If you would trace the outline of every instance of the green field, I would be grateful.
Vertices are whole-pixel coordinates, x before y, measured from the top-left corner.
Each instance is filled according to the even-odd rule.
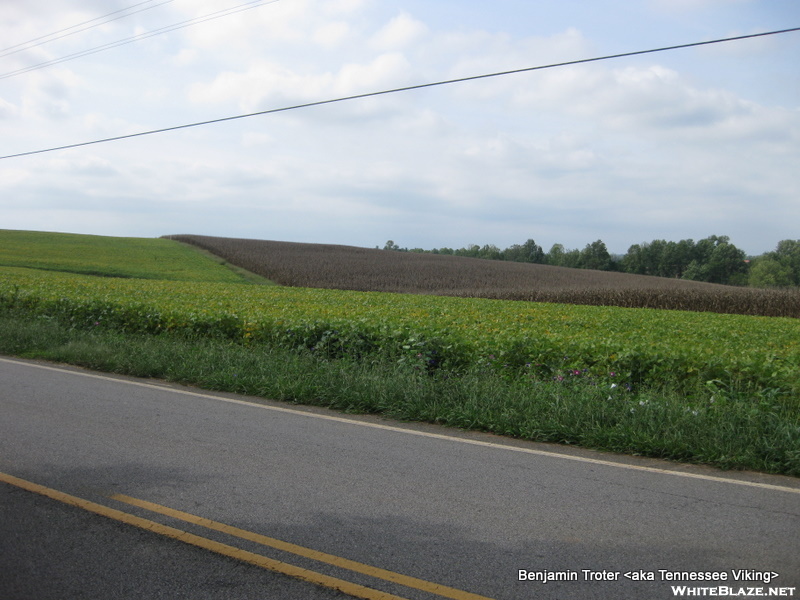
[[[753,391],[772,389],[794,394],[800,391],[800,321],[795,319],[493,300],[235,284],[101,278],[20,268],[1,268],[0,302],[34,315],[55,316],[79,327],[103,327],[138,333],[173,333],[210,335],[245,343],[258,343],[313,350],[331,356],[371,356],[416,362],[431,370],[441,368],[456,370],[478,365],[511,376],[526,376],[533,380],[575,378],[653,386],[671,384],[691,393],[710,381]]]
[[[0,230],[0,266],[26,267],[35,269],[68,272],[97,276],[192,281],[206,281],[236,283],[244,281],[241,276],[194,248],[165,239],[130,238],[39,232]]]
[[[800,320],[785,318],[323,289],[249,285],[209,258],[167,240],[89,239],[85,266],[75,255],[63,260],[53,249],[82,241],[44,236],[20,235],[25,244],[9,249],[10,232],[0,239],[0,262],[28,260],[26,266],[0,266],[0,312],[8,340],[0,351],[66,361],[81,347],[80,364],[180,380],[222,389],[489,430],[497,433],[686,460],[800,475]],[[180,351],[142,350],[142,356],[162,352],[152,368],[126,367],[136,356],[130,349],[114,362],[98,356],[112,347],[148,347],[182,345]],[[279,364],[296,362],[287,356],[302,357],[304,367],[292,378],[292,393],[270,382]],[[43,328],[39,339],[18,328]],[[127,262],[124,247],[138,247]],[[213,352],[219,356],[209,363],[200,357]],[[270,363],[265,353],[284,353]],[[101,272],[104,277],[81,274],[80,270]],[[128,273],[127,277],[107,277],[111,272]],[[422,394],[424,400],[411,400],[408,394]],[[314,383],[325,372],[325,385]]]

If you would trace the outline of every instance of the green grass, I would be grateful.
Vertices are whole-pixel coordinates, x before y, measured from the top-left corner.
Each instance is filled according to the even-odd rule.
[[[195,385],[206,389],[232,392],[304,404],[323,406],[355,413],[374,413],[397,419],[423,421],[539,441],[574,444],[589,448],[712,465],[729,469],[745,469],[800,476],[800,420],[797,413],[768,395],[759,398],[715,392],[690,406],[677,391],[642,389],[634,392],[576,381],[565,383],[510,380],[480,367],[458,373],[429,373],[401,363],[378,363],[318,357],[311,352],[265,347],[248,347],[225,340],[167,335],[124,334],[118,331],[74,329],[49,318],[24,317],[0,313],[0,353],[79,365],[93,369]]]
[[[220,260],[189,246],[167,239],[132,238],[24,231],[0,230],[0,265],[77,273],[97,276],[170,280],[239,283],[248,281],[240,271],[235,271],[224,264]]]

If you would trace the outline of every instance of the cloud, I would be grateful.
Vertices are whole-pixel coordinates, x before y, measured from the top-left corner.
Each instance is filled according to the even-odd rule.
[[[75,96],[75,91],[83,80],[68,68],[51,68],[46,71],[35,71],[25,75],[25,81],[22,86],[22,91],[20,95],[22,112],[27,117],[46,119],[58,119],[63,120],[72,115],[72,102]]]
[[[201,103],[221,104],[236,100],[240,109],[249,112],[279,108],[296,103],[300,104],[375,91],[391,86],[398,86],[410,80],[410,65],[401,53],[393,52],[378,55],[367,63],[345,63],[335,72],[302,73],[275,62],[260,61],[252,64],[247,70],[238,72],[227,71],[217,76],[212,82],[195,84],[191,89],[190,98],[192,102]]]
[[[369,41],[369,45],[381,51],[401,49],[418,40],[429,32],[426,25],[420,21],[416,20],[407,13],[401,13],[392,19],[382,28],[371,37]]]
[[[313,37],[314,42],[322,46],[329,47],[334,47],[342,43],[350,34],[350,25],[344,21],[334,21],[320,26],[315,31]]]
[[[733,6],[740,7],[744,5],[751,4],[757,0],[649,0],[649,4],[654,10],[666,13],[693,13],[707,10],[712,8],[721,7],[729,8]]]
[[[0,98],[0,120],[14,118],[19,114],[19,108],[12,103]]]

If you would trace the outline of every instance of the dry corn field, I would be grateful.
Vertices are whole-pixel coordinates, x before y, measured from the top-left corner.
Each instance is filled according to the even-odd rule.
[[[401,252],[346,246],[228,238],[192,235],[173,235],[168,238],[199,247],[233,264],[285,286],[440,295],[447,296],[663,309],[769,316],[800,317],[800,290],[769,290],[737,287],[674,279],[609,272],[431,254]]]

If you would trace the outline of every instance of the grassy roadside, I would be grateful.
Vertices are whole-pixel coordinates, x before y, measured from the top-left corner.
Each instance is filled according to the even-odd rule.
[[[714,465],[721,468],[744,469],[800,476],[800,418],[794,402],[781,401],[767,392],[755,397],[711,386],[688,405],[685,397],[670,389],[627,391],[624,386],[589,385],[584,381],[536,382],[509,379],[479,368],[456,375],[438,371],[434,376],[409,364],[359,362],[324,359],[307,353],[257,346],[246,347],[229,341],[173,335],[136,335],[98,329],[74,329],[48,318],[35,318],[8,311],[0,314],[0,354],[62,362],[104,371],[190,384],[212,390],[233,392],[304,404],[319,405],[350,412],[375,413],[398,419],[431,422],[539,441],[573,444],[596,449]]]

